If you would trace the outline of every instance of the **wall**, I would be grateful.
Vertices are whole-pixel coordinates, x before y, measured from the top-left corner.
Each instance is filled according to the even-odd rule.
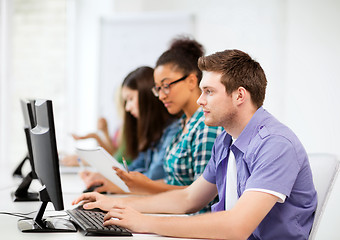
[[[267,94],[264,106],[280,120],[293,129],[304,144],[308,152],[328,152],[340,156],[340,149],[337,145],[337,137],[340,133],[340,128],[338,122],[340,122],[340,102],[337,98],[335,92],[339,87],[339,51],[340,30],[339,26],[340,18],[340,2],[332,0],[320,1],[316,0],[312,1],[304,0],[294,1],[276,0],[272,1],[260,0],[227,1],[219,0],[210,1],[206,0],[197,1],[193,0],[182,1],[178,0],[169,1],[145,0],[139,12],[158,11],[171,11],[190,12],[194,14],[196,19],[195,37],[206,46],[207,54],[229,48],[236,48],[247,52],[260,62],[266,73],[268,80]],[[123,12],[130,11],[126,1],[116,0],[116,11]],[[133,11],[137,11],[134,7]]]
[[[7,155],[2,157],[1,161],[9,163],[12,166],[19,162],[26,154],[25,136],[23,129],[23,118],[19,103],[20,98],[46,98],[53,99],[56,119],[57,138],[63,130],[63,113],[62,109],[65,104],[65,83],[66,79],[65,68],[66,51],[65,46],[66,6],[65,1],[55,0],[48,0],[44,1],[36,0],[16,0],[10,2],[10,8],[8,9],[8,18],[7,27],[11,30],[6,33],[9,42],[6,55],[4,59],[6,62],[6,84],[0,85],[6,93],[7,98],[2,103],[6,109],[6,114],[1,116],[6,118],[6,124],[1,125],[6,128],[6,132],[1,133],[5,140]]]
[[[340,70],[339,66],[340,58],[340,29],[339,25],[340,21],[340,2],[331,0],[323,1],[303,1],[289,1],[287,9],[287,30],[286,39],[287,45],[286,60],[285,97],[285,120],[290,127],[295,131],[309,152],[324,152],[333,153],[340,156],[339,142],[338,137],[340,133],[340,103],[337,92],[340,87]]]
[[[0,167],[4,168],[8,166],[8,161],[5,160],[8,156],[8,150],[7,137],[8,133],[7,129],[8,121],[7,112],[8,110],[6,102],[8,91],[7,93],[8,85],[8,64],[9,55],[8,57],[9,39],[9,34],[10,30],[8,22],[10,18],[10,14],[12,10],[12,6],[8,0],[2,0],[0,3]]]
[[[68,0],[67,5],[68,18],[67,16],[68,46],[67,50],[68,58],[68,77],[67,111],[68,115],[67,122],[67,131],[69,134],[62,140],[66,143],[64,151],[68,153],[74,152],[74,148],[76,144],[70,133],[75,133],[81,135],[92,131],[96,131],[96,122],[98,114],[98,104],[97,99],[98,95],[99,73],[99,51],[100,47],[99,43],[100,37],[100,17],[104,15],[110,15],[113,11],[113,1],[109,0],[101,0],[100,2],[93,0]],[[90,141],[87,144],[93,145],[94,141]]]

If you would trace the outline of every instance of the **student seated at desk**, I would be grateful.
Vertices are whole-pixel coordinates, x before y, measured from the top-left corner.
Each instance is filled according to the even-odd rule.
[[[147,232],[176,237],[227,239],[308,239],[313,222],[317,203],[317,197],[307,154],[302,144],[291,130],[276,119],[262,107],[265,96],[267,81],[261,66],[247,54],[238,50],[226,50],[199,59],[199,67],[205,72],[200,85],[202,93],[197,102],[203,107],[206,124],[212,126],[222,126],[225,130],[217,139],[214,145],[212,157],[202,176],[187,188],[144,197],[124,198],[112,198],[96,193],[84,194],[74,201],[73,205],[82,201],[89,202],[82,206],[86,209],[100,208],[108,212],[104,219],[104,226],[113,224],[126,227],[135,232]],[[186,213],[196,211],[213,199],[217,194],[220,200],[212,208],[213,213],[185,217],[163,217],[146,215],[139,213]]]
[[[166,51],[158,58],[154,73],[155,86],[153,87],[154,99],[159,98],[170,114],[174,114],[184,113],[180,120],[180,125],[172,141],[168,146],[165,157],[164,164],[166,175],[165,181],[154,181],[147,176],[136,172],[126,172],[119,169],[115,169],[117,173],[129,188],[132,193],[143,194],[152,194],[170,190],[184,188],[189,185],[202,174],[211,156],[211,149],[216,138],[222,131],[222,127],[211,127],[204,124],[203,110],[198,106],[196,102],[201,93],[199,86],[202,74],[197,65],[198,58],[203,55],[204,51],[203,46],[196,41],[187,37],[180,37],[173,40],[170,48]]]
[[[179,127],[179,123],[177,117],[169,113],[161,102],[153,96],[151,89],[153,85],[153,69],[149,67],[140,67],[128,74],[122,84],[121,92],[125,110],[122,137],[125,144],[125,151],[124,155],[135,158],[129,166],[129,170],[138,172],[153,180],[163,179],[165,175],[163,164],[166,147],[169,145],[174,135],[177,131]],[[95,185],[103,185],[94,190],[99,192],[124,193],[122,190],[101,175],[93,172],[86,171],[80,174],[82,178],[88,187]]]

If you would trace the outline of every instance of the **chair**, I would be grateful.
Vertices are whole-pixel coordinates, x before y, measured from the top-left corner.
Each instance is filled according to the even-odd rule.
[[[315,217],[309,239],[314,240],[318,231],[319,225],[322,220],[323,214],[325,209],[327,205],[327,202],[338,174],[339,170],[339,161],[336,156],[329,154],[319,154],[309,154],[309,159],[313,177],[314,184],[318,195],[318,205],[315,213]]]

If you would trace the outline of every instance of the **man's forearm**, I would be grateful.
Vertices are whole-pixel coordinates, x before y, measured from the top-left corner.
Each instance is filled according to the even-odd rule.
[[[168,217],[148,216],[149,220],[145,224],[145,231],[162,235],[167,236],[177,237],[198,238],[221,239],[246,239],[248,236],[242,236],[238,226],[234,225],[232,220],[227,212],[223,211],[224,212],[220,212],[184,217]]]
[[[126,198],[125,201],[126,204],[141,212],[148,213],[171,213],[180,214],[188,212],[191,207],[191,203],[187,199],[187,194],[185,189],[177,189],[179,190],[168,191],[163,193],[155,194],[150,196]],[[181,204],[177,203],[181,202]]]
[[[156,194],[169,191],[172,190],[174,190],[186,188],[186,186],[169,185],[169,184],[164,183],[164,181],[160,181],[154,180],[152,182],[151,180],[145,188],[145,193],[152,194]]]
[[[216,185],[212,184],[207,181],[201,176],[192,184],[182,189],[172,190],[163,193],[157,194],[147,197],[145,197],[141,200],[136,201],[132,200],[130,205],[137,210],[141,212],[154,213],[173,213],[177,214],[197,212],[213,200],[217,193]],[[176,187],[169,185],[167,186]]]

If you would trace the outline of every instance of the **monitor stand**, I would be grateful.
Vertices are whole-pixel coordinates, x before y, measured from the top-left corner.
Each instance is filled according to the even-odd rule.
[[[16,191],[11,194],[12,196],[13,201],[17,202],[22,201],[39,201],[39,193],[35,192],[29,192],[28,190],[30,186],[33,179],[34,179],[33,172],[31,171],[22,181],[20,185],[18,187]]]
[[[17,166],[12,175],[14,176],[12,177],[16,177],[23,178],[22,169],[23,166],[27,159],[28,161],[29,159],[29,158],[28,154],[27,154],[18,166]]]
[[[43,216],[48,203],[49,202],[50,202],[48,194],[45,188],[45,186],[40,192],[40,198],[42,202],[41,206],[34,219],[22,219],[18,221],[18,227],[20,231],[25,232],[76,232],[77,230],[74,224],[69,220],[61,218],[56,218],[54,217],[43,219]]]

